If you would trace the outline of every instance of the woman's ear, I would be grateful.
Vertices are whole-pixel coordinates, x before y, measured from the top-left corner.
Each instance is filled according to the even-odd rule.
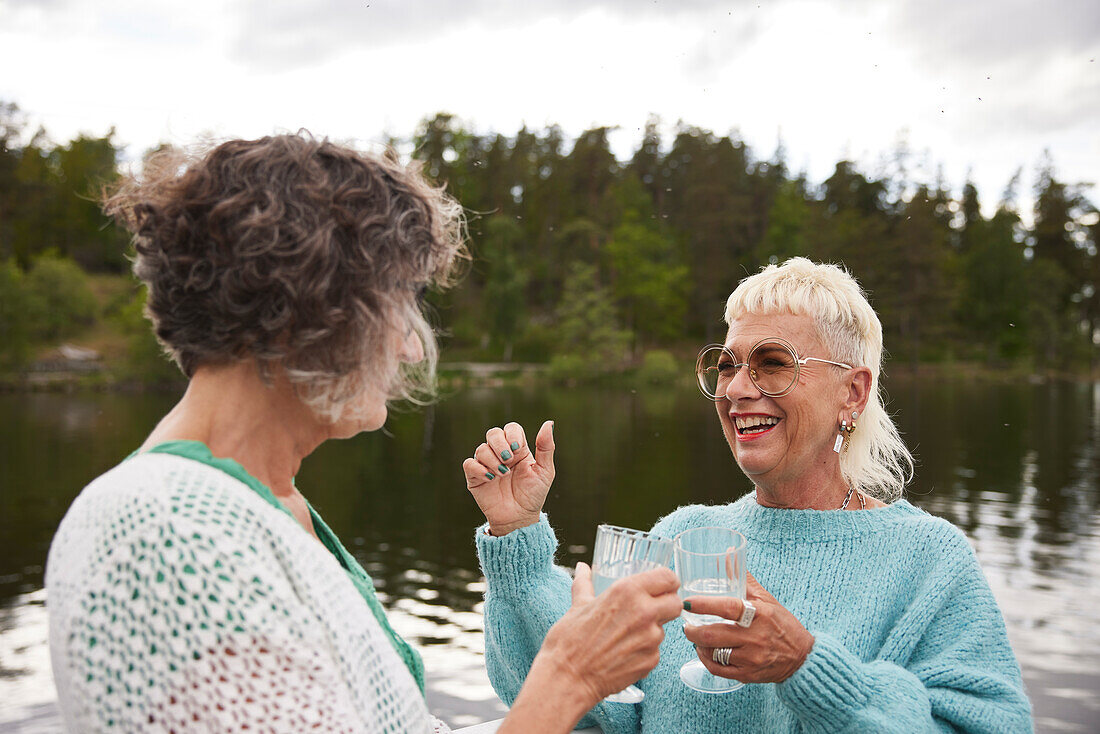
[[[845,413],[849,417],[853,411],[861,416],[870,398],[871,387],[873,379],[870,369],[866,367],[857,367],[852,370],[851,376],[848,386],[848,397],[844,407]]]

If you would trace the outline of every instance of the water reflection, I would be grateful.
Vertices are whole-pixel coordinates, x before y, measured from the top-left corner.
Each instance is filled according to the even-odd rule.
[[[689,389],[621,390],[528,387],[461,391],[426,411],[393,416],[386,432],[322,446],[303,466],[297,484],[369,571],[398,631],[418,645],[426,659],[430,705],[454,726],[494,717],[501,711],[483,671],[481,602],[484,586],[474,558],[472,532],[482,519],[465,489],[460,466],[490,427],[515,419],[533,431],[546,417],[556,419],[558,477],[547,506],[562,543],[561,562],[588,560],[596,524],[606,522],[644,528],[685,502],[725,502],[751,489],[731,459],[711,405]],[[1100,525],[1097,479],[1100,474],[1100,385],[1057,383],[1036,385],[898,378],[890,381],[891,409],[920,462],[909,500],[965,529],[1003,609],[1035,705],[1039,731],[1096,731],[1100,716],[1095,694],[1100,688]],[[172,395],[0,395],[0,606],[0,723],[25,717],[49,697],[41,568],[53,530],[78,488],[132,451],[174,400]]]
[[[929,387],[917,382],[896,392],[900,423],[910,436],[918,436],[922,463],[914,489],[927,494],[910,498],[930,512],[947,518],[967,531],[999,601],[1036,710],[1037,728],[1047,731],[1096,731],[1100,726],[1100,706],[1095,693],[1100,689],[1100,588],[1096,562],[1100,559],[1100,531],[1097,508],[1100,467],[1100,385],[1061,383],[1015,386],[970,384]]]

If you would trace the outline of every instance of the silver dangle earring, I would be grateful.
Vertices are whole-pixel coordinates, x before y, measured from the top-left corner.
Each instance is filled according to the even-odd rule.
[[[840,454],[844,443],[845,434],[848,430],[846,421],[842,421],[840,431],[835,440],[833,449],[835,453]]]

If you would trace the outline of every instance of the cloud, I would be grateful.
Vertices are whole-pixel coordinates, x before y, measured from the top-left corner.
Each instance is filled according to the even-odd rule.
[[[729,15],[737,8],[759,7],[761,0],[560,0],[554,2],[514,2],[507,0],[323,0],[307,3],[296,0],[244,0],[238,7],[240,33],[234,45],[234,56],[244,63],[265,68],[290,66],[304,62],[317,63],[348,50],[390,48],[412,41],[421,42],[431,38],[471,28],[519,31],[525,26],[546,20],[569,21],[590,13],[603,13],[625,21],[662,18],[672,21],[711,17],[716,21]],[[460,55],[461,48],[451,52]]]
[[[909,0],[903,3],[892,4],[893,12],[889,30],[914,50],[917,60],[933,69],[962,65],[977,68],[1000,67],[1006,59],[1043,60],[1055,54],[1074,54],[1100,49],[1100,4],[1092,0],[1052,0],[1042,3],[1031,0],[1002,0],[997,3],[976,3],[953,0]]]
[[[28,8],[43,9],[52,9],[64,7],[69,0],[0,0],[0,11],[5,10],[10,10],[17,11]]]
[[[966,121],[987,132],[1031,132],[1048,134],[1083,125],[1093,125],[1100,116],[1100,4],[1093,0],[1059,0],[1039,4],[1028,0],[1007,0],[994,4],[959,2],[952,0],[915,0],[893,5],[887,28],[921,71],[939,82],[944,97],[971,104],[980,99],[991,111],[987,116],[977,112]]]

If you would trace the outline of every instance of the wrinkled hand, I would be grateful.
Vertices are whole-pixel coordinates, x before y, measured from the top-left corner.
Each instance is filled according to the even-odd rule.
[[[723,623],[699,626],[685,625],[684,634],[696,647],[698,656],[710,672],[718,676],[748,683],[782,682],[801,667],[812,649],[815,637],[750,574],[747,578],[747,598],[756,608],[754,619],[748,628]],[[732,620],[740,619],[744,608],[742,600],[734,598],[710,597],[687,597],[692,613],[713,614]],[[732,647],[728,665],[720,665],[712,660],[713,648]]]
[[[466,459],[463,463],[467,486],[488,521],[490,532],[495,536],[502,536],[516,529],[536,522],[555,475],[553,456],[555,447],[552,421],[545,421],[537,434],[534,453],[529,449],[523,428],[516,422],[489,429],[486,434],[486,441],[475,450],[473,458]]]
[[[579,562],[572,588],[573,607],[549,630],[534,665],[556,665],[559,673],[574,679],[591,707],[608,695],[619,691],[646,676],[659,662],[658,648],[664,638],[663,624],[679,616],[682,606],[676,592],[680,583],[674,573],[666,568],[655,569],[623,578],[615,582],[595,600],[589,566]]]

